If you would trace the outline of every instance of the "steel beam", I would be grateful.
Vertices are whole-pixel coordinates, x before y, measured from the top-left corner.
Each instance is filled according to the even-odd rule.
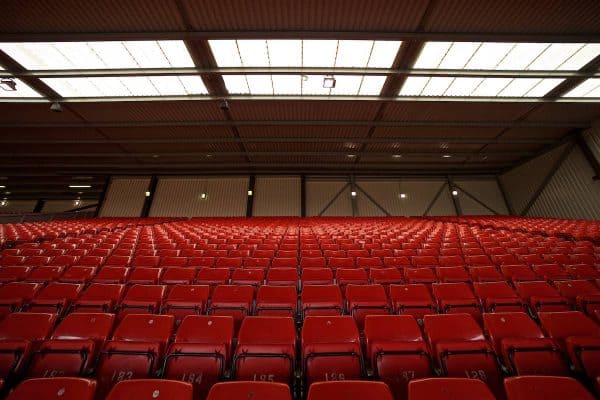
[[[453,202],[453,203],[457,217],[463,215],[462,207],[458,198],[458,196],[454,196],[451,192],[457,189],[450,177],[448,175],[447,179],[447,183],[450,196]]]
[[[458,189],[474,201],[495,215],[499,215],[500,213],[489,206],[465,189],[459,185],[457,183],[453,182],[453,186]]]
[[[577,144],[582,151],[591,168],[592,168],[595,174],[593,178],[595,180],[600,180],[600,163],[593,153],[584,137],[581,134],[576,136],[576,140]]]
[[[147,191],[151,192],[150,193],[150,196],[145,197],[145,199],[141,214],[141,217],[148,217],[149,215],[154,198],[158,182],[158,179],[156,175],[153,175],[150,180],[150,182]]]
[[[439,189],[436,193],[434,197],[428,205],[424,212],[422,216],[427,216],[428,214],[443,192],[444,190],[448,185],[447,181],[441,185]]]
[[[360,185],[355,183],[356,189],[366,196],[368,200],[372,202],[375,206],[387,216],[391,216],[391,213],[390,213],[369,194]]]
[[[334,196],[325,206],[319,213],[318,215],[319,217],[323,215],[339,197],[347,188],[351,186],[351,183],[346,183]]]
[[[297,30],[293,29],[255,30],[250,29],[201,31],[191,29],[187,30],[177,30],[134,32],[130,31],[100,32],[17,32],[0,34],[0,42],[65,42],[98,41],[157,40],[224,39],[332,39],[361,40],[414,40],[427,41],[528,42],[591,43],[600,43],[600,34],[596,33],[579,34],[538,32],[521,33],[459,32],[396,31],[388,30]]]
[[[497,177],[496,175],[496,181],[508,211],[509,215],[515,215],[514,207],[503,182],[499,174]]]
[[[252,217],[253,215],[253,208],[255,192],[255,188],[256,176],[252,174],[249,178],[249,180],[248,191],[252,191],[252,195],[247,196],[246,217]]]

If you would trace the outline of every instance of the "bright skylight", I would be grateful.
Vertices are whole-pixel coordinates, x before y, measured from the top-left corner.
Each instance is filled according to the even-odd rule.
[[[16,84],[16,91],[5,90],[3,89],[7,89],[2,85],[0,88],[0,98],[20,98],[35,97],[37,98],[42,97],[39,93],[34,90],[21,80],[17,79],[13,79]]]
[[[154,76],[152,77],[119,77],[43,78],[42,80],[62,96],[65,97],[109,97],[132,96],[153,96],[186,95],[207,94],[207,90],[199,76]]]
[[[562,79],[513,78],[483,78],[461,77],[457,78],[449,77],[408,77],[400,92],[400,96],[445,96],[484,97],[542,97],[564,80]]]
[[[29,70],[84,69],[141,68],[193,67],[194,64],[187,50],[183,41],[106,41],[104,42],[52,42],[32,43],[0,43],[0,49]]]
[[[387,68],[391,67],[401,43],[396,41],[346,40],[209,40],[211,48],[219,67],[321,67],[325,68],[342,67],[375,68]]]
[[[583,82],[573,89],[564,95],[564,97],[579,97],[596,98],[600,98],[600,78],[596,78],[592,79],[588,79]]]
[[[241,94],[262,95],[351,95],[378,96],[385,81],[385,76],[339,75],[335,76],[336,82],[335,88],[323,88],[324,75],[223,75],[226,86],[230,94],[237,95]]]
[[[600,44],[568,43],[505,43],[483,42],[427,42],[413,67],[417,69],[467,69],[502,70],[578,70],[594,58],[600,54]]]

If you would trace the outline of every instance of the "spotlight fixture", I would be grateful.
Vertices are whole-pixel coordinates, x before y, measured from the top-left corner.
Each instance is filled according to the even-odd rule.
[[[357,196],[357,192],[355,191],[351,191],[351,197],[356,197]]]
[[[401,199],[403,199],[407,197],[408,196],[404,193],[401,193],[400,196]]]
[[[2,199],[0,202],[0,206],[4,207],[4,205],[5,207],[8,203],[7,199]]]
[[[228,101],[226,99],[222,99],[220,103],[219,104],[220,109],[224,111],[228,111],[230,108]]]
[[[61,104],[57,102],[53,102],[50,107],[50,110],[54,112],[62,112],[63,110]]]
[[[402,158],[402,154],[393,154],[392,157],[393,158],[397,159]]]
[[[442,158],[450,158],[453,156],[449,154],[444,154],[443,153]]]
[[[458,196],[458,191],[457,190],[453,190],[452,193],[453,196]]]
[[[69,185],[69,188],[91,188],[91,185]]]
[[[347,154],[348,159],[349,158],[353,158],[356,157],[356,154]]]
[[[334,75],[327,75],[329,76],[325,76],[323,82],[323,88],[329,88],[329,89],[337,87],[336,86],[336,79],[332,76]]]
[[[247,196],[253,196],[253,191],[252,190],[248,190],[247,194],[249,195]]]
[[[4,189],[7,187],[4,185],[0,185],[0,189]]]
[[[4,78],[0,79],[0,87],[5,91],[15,91],[17,90],[16,83],[13,78]]]
[[[145,197],[150,197],[151,193],[150,191],[146,191],[145,193]]]
[[[74,206],[78,206],[77,207],[81,205],[81,201],[80,199],[76,199],[74,202]]]
[[[207,198],[207,194],[205,193],[201,193],[200,195],[200,199],[202,200],[206,200]]]

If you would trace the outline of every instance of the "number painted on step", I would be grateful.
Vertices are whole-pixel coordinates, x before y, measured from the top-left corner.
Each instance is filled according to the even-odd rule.
[[[60,377],[65,375],[65,372],[61,370],[45,370],[43,376],[44,377]]]
[[[332,372],[330,373],[325,373],[325,380],[328,381],[340,381],[345,380],[345,376],[344,373],[340,373]]]
[[[465,370],[465,375],[469,378],[474,379],[478,379],[483,381],[487,381],[487,377],[484,370]]]
[[[133,378],[133,371],[114,371],[113,374],[112,379],[113,383],[114,381],[119,382],[119,381],[128,380]]]
[[[190,373],[186,374],[184,373],[181,378],[182,381],[189,383],[196,384],[200,384],[202,383],[203,375],[202,373]]]
[[[254,374],[253,376],[253,380],[256,381],[274,382],[275,380],[275,375],[271,374]]]

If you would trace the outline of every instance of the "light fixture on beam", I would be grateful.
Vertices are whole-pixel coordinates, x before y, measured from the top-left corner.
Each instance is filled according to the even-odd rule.
[[[69,188],[91,188],[91,185],[69,185]]]
[[[4,189],[7,187],[4,185],[0,185],[0,189]]]
[[[74,206],[79,207],[81,204],[81,198],[80,200],[79,198],[74,201]]]
[[[0,206],[4,207],[7,206],[8,202],[9,201],[5,198],[0,201]]]
[[[400,193],[399,197],[402,199],[404,199],[408,196],[404,193]]]
[[[452,190],[452,195],[454,196],[458,196],[458,191],[456,190]]]
[[[332,76],[334,75],[327,75],[329,76],[325,76],[323,80],[323,88],[327,88],[330,89],[335,88],[336,84],[336,79]]]
[[[249,195],[247,196],[253,196],[253,191],[252,190],[248,190],[247,194]]]
[[[145,197],[150,197],[151,193],[150,191],[146,191],[145,193]]]
[[[449,154],[444,154],[443,153],[442,158],[450,158],[453,156]]]
[[[200,194],[200,199],[202,200],[206,200],[207,198],[207,193],[204,193],[204,192]]]
[[[355,191],[351,191],[351,197],[356,197],[357,196],[357,192]]]
[[[17,89],[17,85],[13,78],[4,78],[0,79],[0,87],[5,91],[16,91]]]

